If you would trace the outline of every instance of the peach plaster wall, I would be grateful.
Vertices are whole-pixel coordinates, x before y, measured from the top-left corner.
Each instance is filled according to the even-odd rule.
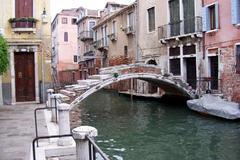
[[[236,27],[237,26],[232,25],[231,18],[231,0],[218,0],[219,6],[219,27],[220,27],[217,32],[209,34],[210,33],[205,33],[205,46],[206,54],[208,49],[216,48],[218,49],[219,61],[219,67],[220,73],[219,71],[220,77],[218,78],[222,79],[222,83],[224,96],[230,100],[237,101],[235,102],[240,102],[240,75],[236,73],[236,67],[235,69],[236,61],[235,44],[240,42],[240,28]],[[218,1],[215,0],[204,0],[204,5],[208,5]]]

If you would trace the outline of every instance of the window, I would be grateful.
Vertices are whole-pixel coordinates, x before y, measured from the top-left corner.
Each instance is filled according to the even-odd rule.
[[[90,37],[93,38],[93,33],[94,33],[93,29],[96,24],[96,22],[94,21],[90,21],[89,24]]]
[[[148,28],[149,32],[151,32],[155,30],[155,8],[153,7],[149,9],[148,10]]]
[[[192,45],[188,46],[183,46],[183,55],[189,55],[197,53],[196,52],[196,46],[195,45]]]
[[[67,24],[68,23],[68,19],[65,17],[63,17],[62,20],[62,24]]]
[[[181,75],[181,74],[180,59],[170,59],[170,72],[174,75]]]
[[[129,27],[133,27],[133,13],[132,12],[128,14],[128,18],[127,21],[128,19],[127,23],[128,28]]]
[[[236,45],[236,73],[239,74],[240,74],[240,44]]]
[[[180,54],[180,47],[175,47],[177,48],[170,48],[169,51],[169,56],[179,56]]]
[[[231,0],[231,5],[232,19],[232,23],[233,25],[240,24],[240,0]]]
[[[124,46],[124,57],[126,58],[128,55],[128,46]]]
[[[95,31],[94,33],[95,37],[94,35],[94,41],[97,41],[97,31]]]
[[[218,15],[219,10],[218,3],[215,3],[215,4],[208,6],[204,7],[203,10],[202,14],[203,20],[203,31],[205,31],[214,30],[219,28],[219,20]]]
[[[68,32],[64,32],[64,42],[68,42]]]
[[[215,9],[215,5],[213,5],[209,7],[209,12],[210,26],[210,30],[212,30],[216,29],[216,22],[215,24],[216,20],[216,18],[215,11],[216,13]]]
[[[78,56],[76,55],[74,55],[73,60],[76,64],[78,61]]]
[[[77,19],[76,18],[72,18],[72,24],[75,25],[77,23]]]
[[[112,24],[112,33],[116,33],[116,21],[113,21]]]
[[[108,45],[107,34],[107,26],[105,26],[104,29],[104,46],[107,46]]]

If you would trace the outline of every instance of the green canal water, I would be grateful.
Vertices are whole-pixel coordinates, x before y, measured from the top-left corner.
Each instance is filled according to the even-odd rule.
[[[79,106],[81,110],[81,115],[82,125],[88,125],[96,127],[99,131],[99,135],[96,140],[101,149],[112,159],[122,160],[240,160],[240,122],[231,122],[220,119],[209,117],[205,117],[188,109],[184,103],[169,103],[157,101],[135,99],[132,103],[129,97],[123,96],[119,96],[118,93],[107,91],[100,91],[89,97]],[[172,99],[171,102],[177,101],[178,100]]]

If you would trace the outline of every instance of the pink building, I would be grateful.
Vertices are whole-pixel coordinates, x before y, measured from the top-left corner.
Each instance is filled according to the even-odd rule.
[[[61,83],[65,83],[63,84],[74,82],[78,79],[79,75],[78,68],[78,61],[79,57],[78,52],[78,40],[77,36],[78,34],[77,23],[76,25],[77,21],[78,14],[77,9],[65,9],[56,15],[51,25],[52,29],[52,48],[53,54],[52,63],[53,73],[55,81]]]
[[[210,87],[212,90],[217,89],[221,89],[224,96],[229,99],[235,101],[240,102],[240,0],[203,0],[203,11],[202,9],[203,17],[204,43],[204,51],[203,56],[205,69],[204,73],[206,77],[211,77]]]

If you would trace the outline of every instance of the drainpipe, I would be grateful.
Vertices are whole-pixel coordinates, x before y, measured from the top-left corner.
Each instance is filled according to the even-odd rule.
[[[42,100],[44,103],[45,99],[44,94],[45,90],[44,92],[45,88],[45,73],[44,69],[45,71],[44,62],[44,58],[43,53],[44,55],[43,46],[43,38],[41,44],[42,42],[42,50],[41,57],[42,69],[41,67],[42,71]]]
[[[138,40],[139,28],[139,24],[137,23],[139,23],[138,19],[139,13],[139,0],[136,0],[135,5],[134,3],[135,10],[135,14],[136,12],[135,17],[136,17],[135,20],[135,24],[136,30],[135,39],[136,53],[135,64],[137,62],[138,63],[139,62],[141,57],[140,57],[139,53]]]
[[[202,43],[203,43],[202,46],[203,44],[202,50],[203,48],[203,60],[204,60],[206,55],[204,54],[206,54],[205,49],[205,32],[202,32],[203,36]],[[202,0],[202,7],[204,7],[204,0]]]

